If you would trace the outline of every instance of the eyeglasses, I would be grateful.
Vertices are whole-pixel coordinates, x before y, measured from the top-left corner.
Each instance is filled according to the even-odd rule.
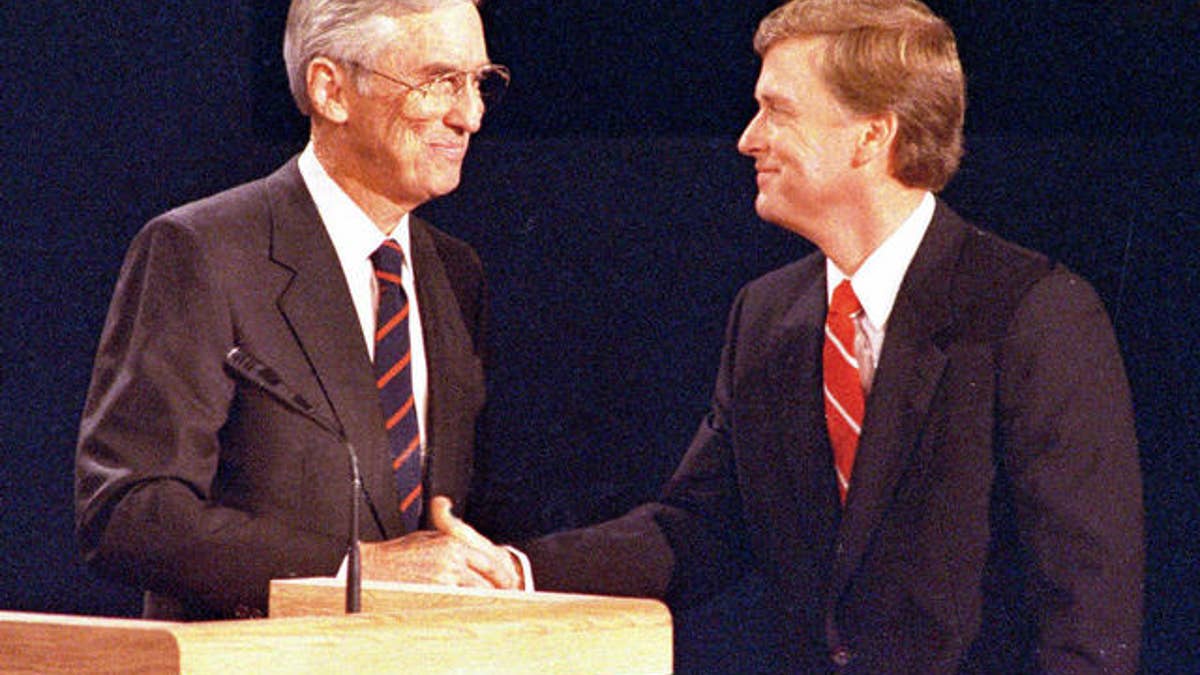
[[[510,72],[507,67],[497,64],[489,64],[472,71],[453,71],[447,72],[420,83],[413,84],[396,77],[368,67],[358,62],[350,61],[350,65],[407,88],[415,97],[417,102],[423,104],[444,105],[454,101],[470,83],[487,108],[495,105],[503,97],[511,78]]]

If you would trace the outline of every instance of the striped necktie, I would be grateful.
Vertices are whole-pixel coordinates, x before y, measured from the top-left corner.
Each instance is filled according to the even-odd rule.
[[[855,350],[855,333],[854,316],[863,309],[847,279],[835,288],[827,316],[823,354],[824,384],[824,397],[827,425],[833,452],[840,497],[844,505],[849,486],[865,409],[865,397]]]
[[[400,503],[399,509],[407,532],[418,528],[422,507],[421,458],[419,428],[412,385],[411,350],[408,325],[409,302],[401,283],[404,253],[395,240],[387,239],[371,256],[379,291],[379,297],[376,321],[374,370],[388,436]]]

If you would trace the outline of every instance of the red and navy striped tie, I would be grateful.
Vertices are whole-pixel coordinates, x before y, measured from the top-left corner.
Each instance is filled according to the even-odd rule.
[[[400,502],[399,509],[407,532],[417,529],[422,509],[421,458],[419,429],[412,385],[411,350],[408,325],[409,302],[401,283],[404,254],[398,243],[388,238],[371,256],[379,291],[375,339],[374,370],[390,446]]]

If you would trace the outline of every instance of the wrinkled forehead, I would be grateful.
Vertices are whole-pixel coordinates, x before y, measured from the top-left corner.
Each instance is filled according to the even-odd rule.
[[[388,24],[387,29],[381,33],[389,36],[389,45],[380,51],[380,65],[393,67],[404,72],[414,73],[472,69],[489,63],[481,18],[474,5],[468,1],[427,11],[410,13],[399,16],[382,16],[377,19]]]

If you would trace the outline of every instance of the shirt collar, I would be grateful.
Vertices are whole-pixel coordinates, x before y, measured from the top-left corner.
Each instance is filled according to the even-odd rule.
[[[866,259],[851,279],[852,287],[872,325],[882,328],[888,320],[904,277],[931,222],[937,201],[930,192],[926,192],[919,205],[891,235],[873,252]],[[843,280],[848,278],[831,260],[827,259],[827,300],[831,298],[833,290]]]
[[[298,168],[339,257],[344,265],[369,259],[371,254],[389,237],[398,242],[404,252],[406,264],[411,264],[409,214],[405,214],[390,235],[384,235],[370,218],[334,180],[320,163],[310,142],[305,148],[298,159]]]

